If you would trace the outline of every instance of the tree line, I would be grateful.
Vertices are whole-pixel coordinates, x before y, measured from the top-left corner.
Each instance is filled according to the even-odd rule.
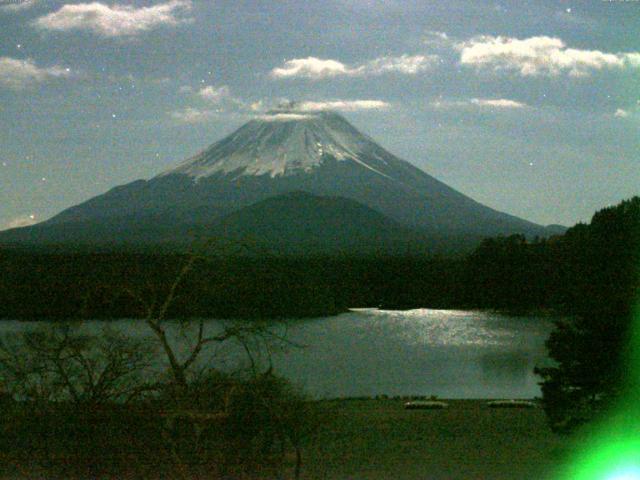
[[[180,284],[167,314],[174,317],[261,318],[302,317],[332,315],[354,307],[411,308],[478,308],[503,310],[515,313],[546,309],[569,314],[595,310],[604,304],[628,305],[634,294],[635,256],[634,217],[638,198],[596,213],[591,224],[578,224],[560,236],[529,241],[521,235],[485,239],[471,254],[452,257],[420,255],[377,255],[281,256],[247,250],[230,254],[206,248],[191,254],[145,253],[123,251],[98,253],[23,251],[8,248],[0,249],[0,319],[105,318],[144,318],[147,312],[136,298],[164,298],[170,285],[187,262],[192,263],[189,273]]]

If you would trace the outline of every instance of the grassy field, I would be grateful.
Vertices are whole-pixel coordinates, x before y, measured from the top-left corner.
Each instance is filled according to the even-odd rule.
[[[543,409],[493,409],[481,400],[448,400],[449,407],[441,410],[405,410],[403,399],[343,399],[316,402],[313,415],[319,425],[315,435],[303,442],[303,464],[301,479],[354,480],[359,479],[410,480],[507,480],[554,480],[554,470],[579,439],[555,435],[548,429]],[[217,466],[214,456],[209,463],[197,463],[189,467],[188,474],[179,476],[155,416],[150,417],[143,412],[124,408],[114,411],[107,409],[102,416],[98,410],[86,417],[62,411],[54,416],[31,418],[27,410],[22,416],[8,417],[5,427],[0,433],[0,479],[35,478],[48,479],[115,479],[217,478],[227,480],[256,480],[293,479],[295,455],[290,451],[286,456],[284,471],[279,474],[257,457],[248,460],[254,470],[233,469],[215,474]],[[212,453],[225,446],[228,441],[214,433]],[[233,452],[239,445],[229,444]]]
[[[486,407],[486,401],[472,400],[449,400],[449,408],[442,410],[404,410],[402,399],[325,401],[321,403],[325,420],[318,438],[306,452],[302,478],[311,479],[413,479],[446,480],[463,479],[520,480],[553,478],[553,472],[571,447],[567,438],[554,434],[548,429],[543,409],[494,409]]]

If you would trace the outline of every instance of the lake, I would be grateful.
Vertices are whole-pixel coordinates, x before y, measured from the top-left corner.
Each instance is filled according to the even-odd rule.
[[[552,326],[551,319],[535,317],[516,317],[484,312],[422,309],[403,311],[392,311],[372,309],[356,309],[338,316],[294,321],[286,327],[287,339],[299,346],[271,349],[269,356],[275,371],[290,379],[314,397],[332,397],[390,395],[435,395],[442,398],[531,398],[540,395],[539,380],[533,373],[534,366],[549,363],[544,345]],[[230,343],[207,352],[207,362],[212,365],[232,369],[247,363],[245,354],[238,344]],[[147,336],[149,332],[144,322],[132,320],[109,321],[111,327],[133,336]],[[37,324],[8,321],[0,323],[0,331],[7,333],[33,327]],[[188,335],[182,336],[176,326],[172,331],[174,341],[184,345],[188,343]],[[85,323],[83,328],[98,332],[105,322],[91,321]],[[255,354],[259,362],[266,364],[265,348]],[[212,330],[219,328],[220,322],[207,319],[207,327]]]

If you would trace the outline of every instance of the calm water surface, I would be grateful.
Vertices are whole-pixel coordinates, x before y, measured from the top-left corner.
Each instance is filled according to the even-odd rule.
[[[270,356],[275,370],[301,386],[310,394],[317,397],[392,395],[435,395],[446,398],[530,398],[539,395],[538,379],[532,372],[534,366],[548,363],[544,343],[552,327],[550,319],[531,317],[513,317],[483,312],[421,309],[405,311],[391,311],[368,309],[353,311],[333,317],[295,321],[286,328],[287,338],[303,347],[274,348]],[[246,365],[246,357],[239,345],[230,343],[207,353],[206,363],[220,367],[237,368],[239,362]],[[109,323],[113,328],[134,336],[148,336],[147,327],[140,321],[120,320]],[[2,322],[0,331],[7,333],[33,327],[34,323]],[[181,335],[177,327],[172,330],[175,343],[187,345],[189,336]],[[85,329],[100,331],[104,322],[85,322]],[[207,320],[207,327],[213,331],[221,324],[215,320]],[[263,351],[257,358],[264,363],[265,356]]]

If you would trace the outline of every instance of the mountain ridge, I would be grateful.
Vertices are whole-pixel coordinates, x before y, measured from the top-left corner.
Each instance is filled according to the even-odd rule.
[[[517,233],[533,236],[545,236],[551,233],[544,227],[483,205],[390,153],[335,112],[298,112],[294,110],[278,110],[271,114],[254,119],[195,155],[148,180],[139,180],[120,186],[64,211],[41,224],[23,229],[10,237],[27,239],[36,231],[43,242],[46,238],[46,230],[52,226],[102,222],[115,224],[124,234],[131,234],[138,226],[150,221],[178,225],[209,225],[211,221],[258,202],[294,191],[302,191],[321,197],[342,197],[353,200],[408,228],[421,230],[425,235],[439,238],[467,236],[471,238]],[[7,234],[0,233],[0,242],[7,238]]]

